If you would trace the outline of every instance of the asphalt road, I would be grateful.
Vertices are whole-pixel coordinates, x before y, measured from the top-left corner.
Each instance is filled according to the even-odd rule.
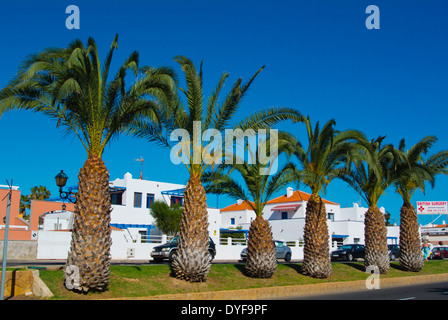
[[[439,282],[435,283],[430,283],[382,289],[375,289],[353,292],[305,297],[290,298],[287,300],[448,300],[448,282]]]

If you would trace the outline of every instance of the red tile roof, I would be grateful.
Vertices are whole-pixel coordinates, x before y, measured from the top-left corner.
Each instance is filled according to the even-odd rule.
[[[285,194],[271,200],[266,203],[268,204],[283,203],[298,202],[305,201],[309,201],[311,194],[298,190],[297,190],[289,197]],[[221,212],[236,211],[249,210],[253,210],[246,201],[240,204],[236,203],[228,206],[220,210]],[[325,199],[322,199],[324,203],[328,204],[339,205],[338,203],[332,202]]]
[[[268,204],[279,203],[298,202],[305,201],[309,201],[311,194],[299,190],[295,190],[292,195],[288,198],[286,194],[273,199],[267,202]],[[322,199],[324,203],[338,205],[338,203],[333,202],[323,199]]]
[[[221,212],[232,211],[252,210],[253,210],[247,202],[244,201],[240,204],[236,203],[228,206],[220,210]],[[249,202],[252,203],[253,205],[253,202]]]

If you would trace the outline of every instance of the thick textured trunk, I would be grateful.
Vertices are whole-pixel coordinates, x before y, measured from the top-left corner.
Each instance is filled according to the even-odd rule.
[[[277,262],[275,254],[275,246],[273,240],[271,228],[269,222],[260,216],[257,216],[255,220],[251,222],[248,238],[247,247],[247,261],[245,269],[248,276],[258,278],[271,278],[275,271],[277,266]]]
[[[400,254],[399,261],[401,266],[407,271],[418,272],[422,269],[424,264],[421,249],[421,242],[419,232],[418,220],[416,212],[413,205],[404,203],[400,211]]]
[[[332,272],[330,259],[329,244],[329,237],[325,205],[319,195],[313,194],[310,198],[307,204],[304,232],[304,259],[302,267],[303,274],[317,278],[326,278],[330,276]]]
[[[192,282],[198,282],[205,281],[210,270],[211,263],[208,250],[209,246],[208,219],[206,194],[201,182],[200,177],[196,174],[192,173],[186,187],[184,194],[184,205],[180,225],[180,230],[177,255],[174,258],[171,266],[172,274],[174,277]]]
[[[65,274],[67,288],[85,292],[89,290],[97,290],[102,291],[106,289],[109,282],[110,266],[110,255],[111,239],[110,218],[111,208],[109,186],[109,174],[105,165],[101,158],[94,156],[89,156],[79,174],[79,186],[75,208],[74,222],[70,249],[66,263]]]
[[[365,267],[372,266],[376,266],[381,274],[387,274],[390,265],[387,242],[387,230],[383,213],[379,210],[377,206],[369,207],[365,215]]]

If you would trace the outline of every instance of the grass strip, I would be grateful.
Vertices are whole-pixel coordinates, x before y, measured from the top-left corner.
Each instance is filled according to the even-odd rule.
[[[40,276],[55,296],[51,299],[73,300],[94,299],[105,299],[125,297],[142,297],[168,294],[242,289],[322,283],[361,280],[365,280],[368,275],[364,270],[364,265],[361,261],[351,263],[332,263],[333,273],[328,279],[315,279],[301,274],[301,263],[279,264],[275,274],[271,279],[257,279],[247,277],[244,273],[244,264],[218,264],[212,265],[211,271],[206,282],[200,283],[191,283],[176,279],[170,276],[170,265],[111,266],[111,275],[108,290],[104,292],[90,292],[86,294],[75,293],[66,289],[64,285],[63,270],[54,271],[40,270]],[[403,271],[397,262],[392,262],[387,275],[381,275],[381,278],[391,278],[446,273],[448,272],[448,261],[427,261],[424,266],[423,270],[418,273]]]

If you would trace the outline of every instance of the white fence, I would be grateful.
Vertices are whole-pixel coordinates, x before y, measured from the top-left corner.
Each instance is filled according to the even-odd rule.
[[[70,248],[71,236],[71,232],[59,231],[38,231],[37,259],[67,259],[67,254]]]
[[[112,231],[112,236],[111,257],[115,260],[152,260],[150,254],[154,247],[169,241],[171,237],[163,236],[151,236],[148,238],[140,236],[132,236],[126,231]],[[71,238],[71,232],[59,231],[39,231],[38,236],[37,255],[37,259],[46,259],[65,260],[69,251]],[[215,260],[219,261],[226,260],[239,260],[242,249],[246,247],[246,239],[221,238],[218,245],[216,242],[216,253]],[[286,241],[292,252],[292,260],[303,260],[303,243],[295,241]],[[336,250],[336,243],[333,244],[330,250]]]

